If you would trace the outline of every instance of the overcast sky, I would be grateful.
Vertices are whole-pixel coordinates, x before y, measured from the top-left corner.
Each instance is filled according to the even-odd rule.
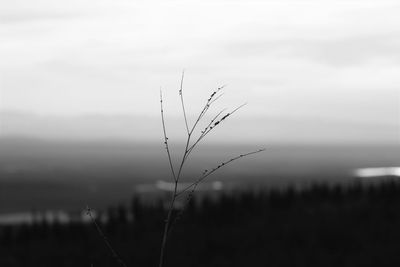
[[[159,87],[163,88],[168,116],[177,116],[179,112],[177,90],[182,69],[186,69],[185,91],[189,113],[196,111],[215,87],[228,83],[220,107],[233,107],[244,102],[249,102],[237,120],[254,126],[261,121],[250,123],[250,118],[266,118],[261,122],[268,125],[268,118],[304,122],[323,122],[322,128],[337,135],[337,140],[356,140],[363,131],[368,135],[364,128],[374,129],[372,140],[399,142],[400,104],[400,1],[344,1],[338,0],[292,1],[288,0],[272,1],[225,0],[177,1],[70,0],[66,1],[42,0],[14,0],[0,2],[0,110],[47,116],[79,117],[85,115],[107,116],[128,115],[154,118],[159,116]],[[356,128],[340,135],[340,125]],[[311,140],[322,132],[310,133],[302,132]],[[291,125],[290,132],[298,127]],[[277,130],[281,135],[285,128]],[[3,131],[8,126],[3,122]]]

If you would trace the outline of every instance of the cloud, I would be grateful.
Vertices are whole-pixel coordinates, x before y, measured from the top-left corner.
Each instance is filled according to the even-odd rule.
[[[225,105],[229,107],[248,101],[250,104],[246,112],[251,115],[288,114],[301,114],[305,116],[316,113],[324,116],[344,119],[351,117],[359,121],[383,119],[393,122],[399,117],[391,115],[399,105],[395,99],[400,81],[398,13],[395,4],[363,2],[319,1],[296,2],[290,1],[236,2],[230,5],[225,2],[142,1],[76,0],[64,2],[45,0],[14,0],[4,4],[0,48],[0,74],[2,94],[2,109],[17,109],[44,114],[126,113],[152,115],[158,114],[158,90],[161,85],[168,96],[175,97],[181,70],[187,68],[188,103],[195,111],[213,87],[228,83]],[[181,112],[169,98],[169,114],[175,115]],[[377,112],[365,111],[369,105]],[[365,98],[365,91],[374,91],[369,95]]]
[[[397,34],[380,34],[360,36],[354,36],[342,38],[333,38],[329,40],[310,40],[299,38],[291,38],[283,40],[249,40],[228,44],[220,48],[219,53],[224,53],[229,56],[259,58],[287,58],[312,61],[320,64],[324,64],[335,67],[345,67],[355,65],[362,65],[374,60],[383,60],[389,63],[400,64],[400,51],[398,48],[400,45],[400,32]]]
[[[74,19],[80,16],[78,13],[72,13],[60,12],[56,13],[54,12],[32,11],[28,11],[24,10],[24,11],[13,12],[9,12],[0,14],[0,23],[7,25],[20,24],[25,23],[33,23],[49,21],[64,20]]]

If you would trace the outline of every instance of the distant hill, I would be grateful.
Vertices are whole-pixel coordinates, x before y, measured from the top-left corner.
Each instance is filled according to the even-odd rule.
[[[109,140],[77,141],[45,140],[33,138],[4,138],[0,139],[0,213],[5,212],[24,211],[32,209],[78,209],[90,204],[103,207],[129,199],[139,186],[147,184],[154,184],[158,181],[170,181],[171,177],[165,152],[162,143],[115,141]],[[301,186],[314,182],[323,183],[346,183],[353,180],[354,169],[368,167],[387,167],[399,165],[400,151],[399,146],[332,146],[290,145],[286,146],[270,145],[265,152],[239,161],[216,173],[208,181],[220,181],[225,184],[234,184],[244,189],[252,186],[272,188],[290,185]],[[257,146],[248,144],[210,144],[204,143],[192,156],[184,170],[184,182],[192,181],[203,171],[235,155],[257,148]],[[173,154],[183,147],[172,145]],[[174,156],[174,161],[178,160],[178,156]]]
[[[229,120],[212,135],[208,138],[208,142],[221,143],[256,143],[260,145],[285,144],[316,144],[320,145],[337,144],[384,144],[399,145],[399,139],[400,129],[399,125],[364,121],[340,120],[333,118],[276,116],[262,117],[247,117],[239,114]],[[44,116],[12,111],[1,111],[0,116],[0,137],[16,137],[39,138],[47,140],[82,140],[86,141],[101,140],[120,140],[142,142],[156,142],[162,139],[162,131],[160,117],[124,115],[93,115],[71,116]],[[182,141],[185,133],[182,118],[170,117],[166,116],[166,120],[168,133],[173,141]]]

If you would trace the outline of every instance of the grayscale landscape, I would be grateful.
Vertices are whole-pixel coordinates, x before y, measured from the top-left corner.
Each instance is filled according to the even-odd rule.
[[[400,4],[393,0],[284,0],[278,1],[212,0],[112,0],[16,0],[0,2],[0,267],[47,267],[54,266],[111,267],[156,266],[161,267],[312,266],[399,266],[400,204]]]

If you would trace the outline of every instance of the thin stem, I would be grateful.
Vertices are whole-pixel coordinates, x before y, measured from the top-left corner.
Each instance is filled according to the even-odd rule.
[[[208,176],[218,169],[223,167],[237,159],[248,156],[249,155],[261,152],[265,150],[266,149],[261,149],[259,150],[244,154],[242,154],[230,160],[219,165],[221,167],[217,167],[208,173],[207,169],[201,177],[203,179],[199,179],[195,182],[184,189],[176,195],[176,199],[183,195],[186,192],[190,190],[190,191],[187,195],[185,202],[182,208],[176,216],[170,227],[169,232],[171,232],[173,227],[177,222],[183,215],[186,209],[192,198],[198,184]]]
[[[164,256],[167,240],[169,231],[171,220],[173,208],[176,198],[177,187],[178,183],[176,179],[175,181],[174,192],[172,193],[171,198],[170,205],[168,211],[167,217],[165,221],[165,223],[162,241],[160,254],[159,267],[162,267],[163,265],[164,260]]]
[[[161,113],[162,123],[164,138],[164,142],[168,157],[168,159],[172,175],[175,182],[177,181],[177,176],[176,178],[175,172],[173,166],[171,157],[168,142],[168,138],[166,132],[165,121],[164,116],[163,103],[162,92],[160,88],[160,101]]]
[[[106,245],[110,251],[113,257],[121,266],[126,267],[128,267],[127,266],[123,260],[121,258],[116,252],[112,246],[106,235],[104,233],[101,228],[92,214],[92,210],[87,205],[86,213],[90,218],[100,236],[103,240]]]
[[[197,140],[189,147],[187,155],[188,156],[199,142],[200,142],[202,138],[204,138],[205,135],[207,130],[212,124],[226,109],[223,109],[215,116],[213,118],[201,133],[201,134]]]
[[[196,186],[207,177],[219,169],[229,164],[234,161],[247,156],[265,151],[265,149],[260,149],[258,150],[243,154],[241,154],[222,163],[216,167],[215,167],[210,171],[206,170],[197,180],[190,185],[188,186],[178,193],[177,192],[177,196],[179,196],[186,192],[191,188],[195,186]]]
[[[231,112],[230,111],[230,115],[234,113],[238,110],[245,106],[246,105],[248,104],[246,103],[243,104],[239,106]]]
[[[178,183],[183,167],[185,162],[187,158],[188,149],[190,141],[190,137],[192,136],[189,135],[186,142],[185,149],[182,159],[178,172],[177,177],[177,181]]]
[[[159,267],[163,266],[168,237],[176,221],[179,219],[190,200],[198,184],[217,170],[240,158],[263,151],[263,149],[240,155],[220,164],[209,172],[207,170],[193,183],[179,192],[178,191],[178,184],[180,180],[183,168],[187,160],[189,155],[202,139],[213,129],[227,118],[245,105],[245,104],[238,107],[231,112],[224,115],[220,118],[224,110],[220,111],[209,123],[194,143],[190,144],[191,138],[193,133],[201,119],[205,116],[211,105],[223,95],[218,93],[224,86],[217,88],[210,96],[198,116],[191,129],[189,129],[183,94],[184,70],[182,74],[179,93],[186,128],[187,136],[185,148],[182,157],[182,158],[176,173],[172,162],[168,142],[164,117],[162,93],[160,89],[161,113],[165,147],[167,151],[168,159],[170,167],[174,180],[174,189],[171,195],[171,198],[165,222],[160,254]],[[173,220],[173,212],[175,203],[178,197],[187,191],[190,190],[187,200],[183,208]]]
[[[182,159],[175,181],[174,186],[174,190],[171,196],[170,206],[169,207],[167,217],[165,221],[165,223],[162,241],[160,255],[159,267],[163,267],[165,249],[167,243],[168,235],[171,231],[171,227],[170,227],[172,219],[172,213],[177,196],[177,189],[179,180],[183,167],[184,164],[187,157],[186,157],[190,140],[191,134],[189,133],[187,138],[185,150]]]
[[[183,95],[183,86],[184,76],[184,72],[183,70],[181,80],[179,93],[181,101],[182,108],[185,122],[187,133],[189,136],[189,129],[186,113],[184,102]]]
[[[216,120],[222,113],[225,109],[218,113],[209,123],[201,133],[200,137],[197,139],[193,145],[189,147],[188,155],[189,155],[197,144],[218,125],[233,114],[240,109],[246,105],[248,104],[246,103],[244,103],[236,108],[231,112],[226,114],[220,119],[217,122]]]
[[[171,169],[173,173],[174,181],[174,190],[171,196],[170,206],[169,207],[167,217],[165,223],[162,241],[161,246],[160,256],[159,267],[163,266],[165,250],[167,242],[168,236],[169,231],[170,233],[170,227],[173,209],[174,205],[177,195],[177,188],[181,173],[185,162],[189,144],[190,143],[191,133],[189,131],[186,119],[186,114],[185,116],[185,120],[188,132],[186,144],[185,148],[180,165],[178,171],[176,175],[175,174],[171,159],[167,140],[164,120],[162,104],[162,97],[161,99],[161,110],[165,142],[169,160]],[[180,91],[183,110],[185,115],[184,103],[182,95],[182,82],[181,83],[181,89]],[[183,82],[183,73],[182,75],[182,80]]]
[[[210,102],[209,104],[211,105],[212,104],[216,101],[225,94],[223,93],[222,93],[216,97],[214,97],[216,98],[211,101]],[[220,87],[221,90],[223,87]]]
[[[174,220],[171,224],[168,235],[171,232],[173,227],[177,222],[183,215],[188,205],[191,200],[196,189],[197,185],[195,185],[190,191],[188,195],[187,196],[185,203],[182,208],[176,216]],[[178,198],[178,197],[179,196],[175,197]]]
[[[216,97],[217,93],[225,87],[225,85],[222,86],[218,88],[211,94],[199,115],[190,132],[191,135],[195,129],[197,125],[200,121],[201,119],[206,113],[212,104],[213,103],[220,98],[223,94],[223,93],[217,96]]]

